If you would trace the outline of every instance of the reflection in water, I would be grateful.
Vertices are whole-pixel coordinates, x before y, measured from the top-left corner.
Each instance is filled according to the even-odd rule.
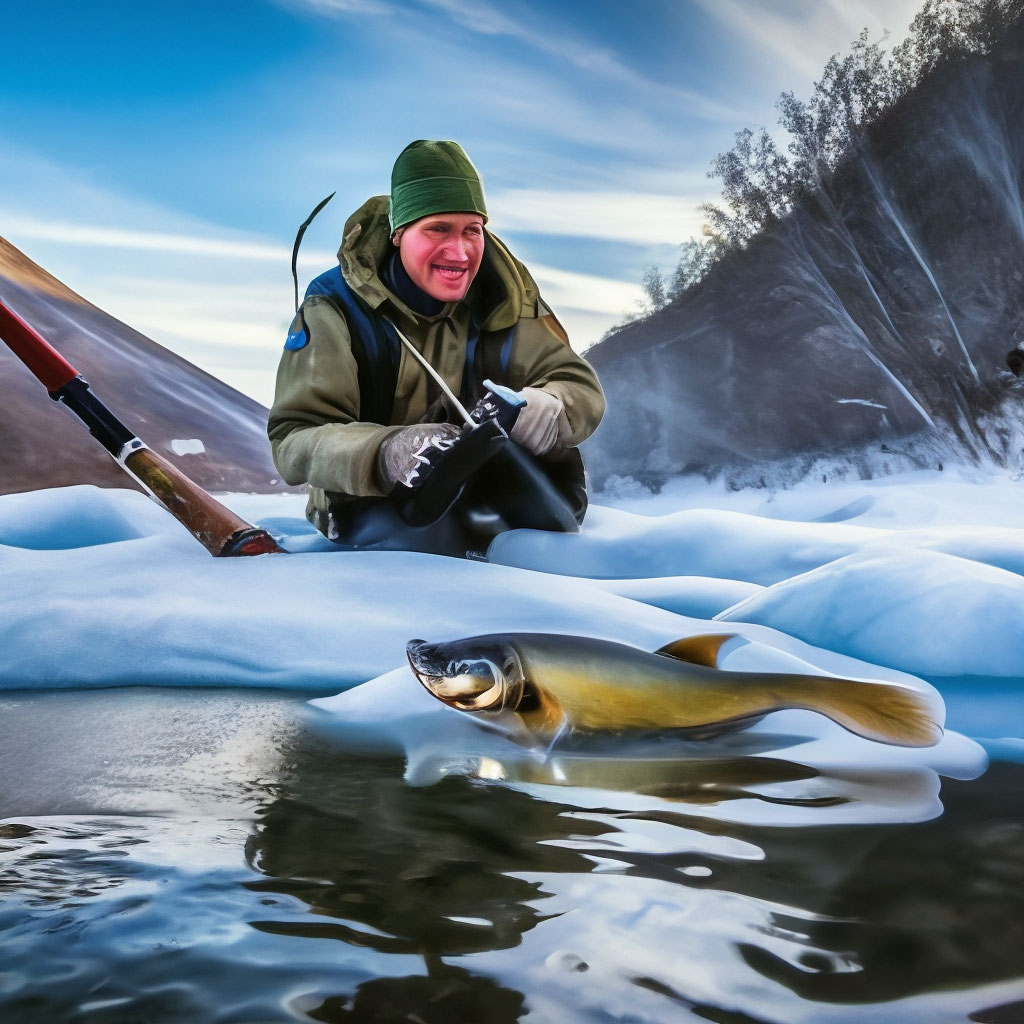
[[[845,797],[838,795],[806,796],[773,796],[760,791],[762,787],[817,778],[819,774],[814,768],[777,758],[752,757],[713,757],[681,760],[667,757],[624,760],[612,757],[573,757],[553,756],[542,762],[522,762],[510,767],[489,758],[481,758],[477,772],[480,777],[498,779],[513,778],[519,782],[543,785],[629,792],[692,804],[712,804],[741,799],[761,799],[770,802],[822,806],[843,802]]]
[[[907,830],[887,830],[879,834],[815,906],[823,918],[800,925],[807,931],[807,946],[819,950],[786,960],[752,944],[742,949],[748,963],[806,999],[856,1001],[892,1000],[935,986],[938,980],[951,987],[966,987],[1019,976],[1024,964],[1024,821],[1007,810],[1020,803],[1020,768],[998,763],[990,768],[983,787],[948,782],[944,791],[946,811],[942,819]],[[852,950],[857,967],[855,972],[836,972],[831,966],[837,956],[850,956]],[[780,927],[793,926],[783,915],[775,915]]]
[[[360,985],[354,996],[331,996],[308,1013],[309,1019],[331,1023],[379,1021],[392,1022],[421,1022],[425,1024],[455,1024],[461,1022],[476,1024],[515,1024],[526,1010],[525,999],[520,993],[463,969],[437,961],[429,965],[429,975],[373,980]]]
[[[1012,1021],[1024,994],[1024,765],[999,762],[977,781],[942,781],[943,814],[909,822],[886,815],[920,808],[931,784],[917,768],[833,769],[749,753],[672,762],[653,757],[627,763],[578,749],[519,771],[516,781],[452,775],[421,789],[404,782],[402,759],[349,753],[333,741],[282,725],[277,715],[273,760],[261,756],[210,804],[210,786],[195,773],[167,773],[175,812],[139,808],[139,789],[126,785],[129,813],[112,805],[121,784],[139,775],[131,764],[91,773],[90,792],[102,792],[104,814],[29,815],[13,781],[0,792],[0,1008],[3,1024],[246,1021],[574,1022],[701,1020],[782,1024]],[[168,750],[175,727],[194,730],[188,708],[208,713],[215,698],[181,694],[179,712],[165,717]],[[80,694],[65,699],[85,705],[102,698]]]
[[[589,865],[579,854],[555,851],[538,844],[576,828],[560,815],[560,806],[539,802],[519,793],[491,791],[456,778],[427,789],[412,789],[401,780],[400,765],[345,758],[330,750],[305,749],[299,770],[282,786],[278,796],[264,811],[258,828],[245,847],[249,862],[269,879],[251,884],[256,890],[285,892],[306,901],[316,913],[346,923],[303,922],[294,926],[297,934],[332,934],[381,951],[434,957],[514,946],[544,915],[533,908],[539,887],[511,875],[513,870],[586,871]]]
[[[530,784],[528,793],[478,778],[450,777],[426,788],[403,784],[397,762],[385,773],[380,760],[349,758],[308,739],[302,755],[288,758],[298,770],[283,782],[246,847],[250,863],[268,877],[250,887],[300,898],[313,913],[303,921],[257,923],[279,935],[330,937],[384,951],[422,956],[421,973],[366,983],[352,996],[326,999],[316,1019],[341,1020],[363,1000],[463,1001],[469,1020],[517,1020],[509,991],[524,992],[527,1008],[567,999],[581,1020],[603,1019],[601,1008],[621,998],[638,1020],[661,1020],[686,1004],[698,1018],[721,1020],[859,1020],[840,1005],[896,999],[1018,977],[1024,938],[1014,930],[1000,956],[977,961],[966,938],[979,926],[995,937],[1000,909],[975,900],[976,914],[952,920],[950,892],[971,901],[969,877],[980,874],[991,892],[1018,881],[1024,858],[1012,812],[1000,825],[1006,840],[995,844],[978,822],[1000,806],[1004,789],[982,808],[973,796],[981,783],[946,783],[956,803],[942,818],[919,825],[816,826],[814,815],[860,798],[869,810],[880,792],[917,792],[921,773],[915,769],[819,771],[798,763],[762,757],[630,761],[579,756],[516,764],[516,780]],[[752,825],[701,812],[746,799],[794,806],[801,825]],[[584,780],[600,789],[606,804],[585,809],[575,799]],[[736,1002],[728,993],[751,986],[750,967],[764,979],[758,998]],[[931,946],[931,938],[963,945],[965,960],[959,964]],[[892,923],[902,917],[907,935],[926,922],[914,948]],[[973,866],[942,853],[967,843]],[[638,791],[658,798],[638,811],[627,798]],[[817,787],[807,798],[786,791],[786,784]],[[930,882],[914,885],[922,863],[930,864]],[[624,807],[607,804],[616,789],[624,790]],[[921,1008],[886,1020],[916,1020]],[[508,769],[481,759],[501,777]],[[986,851],[997,859],[984,868]]]

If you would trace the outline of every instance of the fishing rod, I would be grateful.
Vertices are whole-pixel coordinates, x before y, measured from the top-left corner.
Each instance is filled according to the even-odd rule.
[[[297,313],[300,303],[297,270],[297,262],[300,246],[304,235],[307,229],[318,214],[329,203],[337,192],[333,192],[321,200],[298,229],[292,250],[291,266],[294,288],[295,309]]]
[[[251,525],[218,501],[164,458],[150,449],[93,393],[85,380],[71,364],[32,327],[0,300],[0,337],[44,386],[52,399],[61,403],[74,413],[122,468],[139,483],[152,498],[185,526],[213,556],[243,556],[284,551],[265,530]]]

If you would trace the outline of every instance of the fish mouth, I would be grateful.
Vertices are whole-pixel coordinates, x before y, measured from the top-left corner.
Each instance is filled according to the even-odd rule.
[[[422,640],[411,640],[406,646],[406,655],[414,675],[429,692],[447,705],[460,710],[472,712],[500,710],[508,706],[516,707],[521,693],[521,683],[516,687],[516,673],[512,672],[512,678],[503,670],[509,663],[508,658],[496,658],[493,651],[483,649],[475,650],[470,646],[463,647],[458,641],[448,644],[435,644]]]

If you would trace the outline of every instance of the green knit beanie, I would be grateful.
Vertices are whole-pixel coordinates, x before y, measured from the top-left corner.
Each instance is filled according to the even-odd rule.
[[[392,172],[390,206],[390,223],[392,233],[399,228],[428,215],[442,213],[477,213],[487,219],[482,181],[476,169],[460,145],[453,141],[419,140],[408,145],[397,158]]]

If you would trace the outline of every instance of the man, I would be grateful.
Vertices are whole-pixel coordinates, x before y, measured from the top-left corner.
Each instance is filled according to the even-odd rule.
[[[371,197],[346,223],[337,267],[312,281],[286,342],[268,427],[275,462],[286,482],[310,484],[307,516],[328,538],[356,546],[409,548],[456,553],[482,549],[497,531],[520,526],[573,529],[587,507],[582,465],[576,446],[594,431],[604,411],[604,396],[592,368],[570,348],[565,332],[543,300],[529,272],[486,227],[487,215],[481,178],[463,150],[455,142],[420,140],[405,148],[394,165],[390,196]],[[466,426],[451,396],[474,411],[475,427]]]

